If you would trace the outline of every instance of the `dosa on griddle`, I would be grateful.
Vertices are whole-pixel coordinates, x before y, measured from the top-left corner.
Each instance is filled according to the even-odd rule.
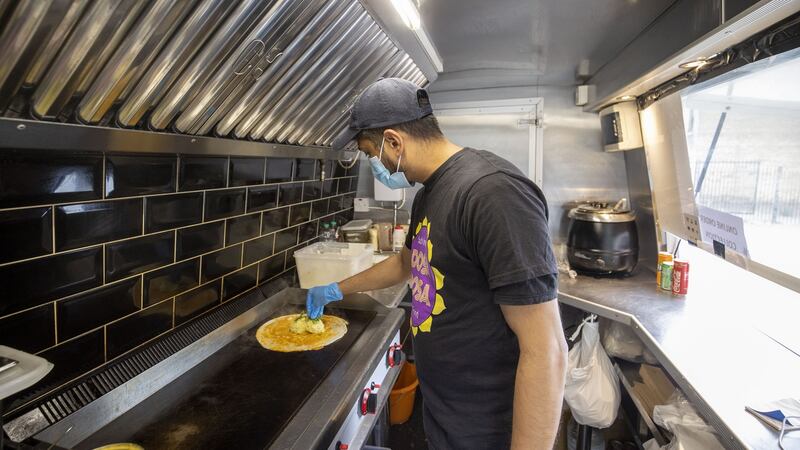
[[[290,331],[290,325],[302,315],[292,314],[275,318],[261,325],[256,333],[256,338],[262,346],[273,351],[286,352],[292,352],[314,350],[320,349],[342,338],[347,333],[347,321],[338,317],[323,314],[322,319],[326,331],[318,334],[307,333],[299,334]]]

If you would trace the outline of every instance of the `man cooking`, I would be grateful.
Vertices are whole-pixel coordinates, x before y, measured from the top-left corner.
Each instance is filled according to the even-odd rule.
[[[311,319],[321,316],[324,306],[349,294],[389,287],[410,279],[413,307],[411,315],[415,357],[423,400],[424,424],[427,440],[432,449],[552,449],[561,411],[566,361],[566,347],[557,302],[557,272],[548,232],[548,210],[542,190],[510,163],[490,152],[457,146],[442,135],[425,90],[403,79],[381,79],[365,89],[350,110],[349,126],[333,142],[337,150],[356,140],[360,150],[367,154],[374,176],[391,189],[408,188],[416,181],[423,184],[412,205],[411,226],[402,252],[349,279],[308,290],[307,310]]]

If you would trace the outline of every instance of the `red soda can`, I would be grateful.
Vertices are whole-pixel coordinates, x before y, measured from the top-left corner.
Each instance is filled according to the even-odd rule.
[[[684,295],[688,293],[689,270],[689,262],[685,260],[677,259],[674,262],[672,280],[672,293],[676,295]]]

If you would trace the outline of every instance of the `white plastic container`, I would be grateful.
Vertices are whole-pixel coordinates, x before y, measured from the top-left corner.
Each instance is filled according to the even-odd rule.
[[[319,242],[299,250],[294,253],[301,288],[307,289],[313,287],[341,281],[372,266],[373,258],[373,251],[371,244],[328,242]]]

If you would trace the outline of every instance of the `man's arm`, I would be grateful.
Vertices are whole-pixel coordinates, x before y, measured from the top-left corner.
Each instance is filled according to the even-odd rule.
[[[565,382],[567,346],[563,333],[557,301],[552,300],[542,303],[527,305],[501,305],[501,309],[506,321],[518,338],[520,349],[520,357],[516,374],[513,416],[512,449],[536,449],[549,450],[553,447],[559,423]]]
[[[400,253],[392,256],[370,268],[340,282],[339,287],[344,295],[394,286],[406,280],[410,277],[410,251],[404,246]]]

